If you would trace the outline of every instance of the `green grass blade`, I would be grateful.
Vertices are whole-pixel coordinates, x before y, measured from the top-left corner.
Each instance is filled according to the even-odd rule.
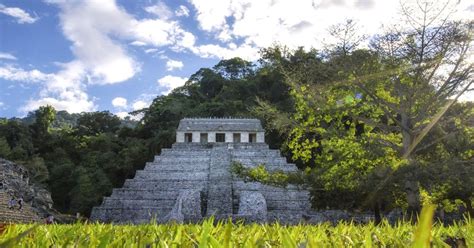
[[[417,231],[416,229],[413,245],[414,248],[419,248],[430,247],[431,232],[433,220],[434,213],[436,208],[435,205],[433,205],[429,204],[424,206],[421,212],[421,215],[418,224]]]

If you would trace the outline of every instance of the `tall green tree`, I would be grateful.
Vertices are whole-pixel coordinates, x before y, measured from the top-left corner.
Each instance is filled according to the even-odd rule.
[[[55,119],[56,115],[56,111],[55,110],[52,106],[48,105],[47,106],[43,106],[39,107],[39,109],[35,111],[35,122],[33,125],[34,129],[36,133],[37,137],[39,137],[43,136],[50,131],[51,124],[52,124]]]
[[[367,192],[366,204],[380,204],[376,199],[383,199],[389,191],[393,195],[404,195],[409,212],[418,210],[420,205],[421,164],[434,164],[436,157],[422,157],[416,151],[417,144],[423,145],[428,141],[423,138],[433,125],[443,125],[444,120],[440,117],[458,95],[470,87],[473,81],[473,63],[468,59],[472,40],[472,24],[448,21],[445,13],[446,7],[436,8],[435,3],[428,3],[410,8],[403,6],[406,11],[405,16],[412,25],[410,29],[393,32],[378,37],[372,41],[372,52],[355,51],[338,57],[348,61],[359,61],[351,67],[343,64],[344,71],[338,72],[344,79],[325,84],[305,83],[309,78],[304,74],[287,73],[289,82],[292,86],[297,110],[292,119],[297,123],[292,132],[289,146],[295,157],[307,161],[312,160],[318,180],[326,183],[319,183],[323,190],[341,189],[344,191]],[[392,182],[394,171],[406,165],[398,183]],[[370,178],[370,182],[379,181],[373,185],[371,194],[363,188],[371,188],[364,182]],[[317,82],[319,78],[311,78]]]
[[[84,113],[78,118],[77,123],[77,127],[78,135],[97,135],[101,133],[111,132],[113,133],[117,131],[120,127],[121,123],[119,118],[111,113],[107,111],[103,111],[99,112]]]

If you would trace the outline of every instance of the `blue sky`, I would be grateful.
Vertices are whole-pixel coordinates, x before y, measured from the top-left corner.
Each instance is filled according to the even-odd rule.
[[[259,0],[198,0],[176,1],[142,0],[85,0],[81,1],[51,0],[0,0],[0,117],[23,116],[42,105],[50,104],[59,110],[74,112],[108,110],[123,117],[130,111],[148,106],[155,96],[166,94],[174,88],[184,84],[187,78],[200,68],[214,66],[220,59],[238,56],[251,61],[257,59],[259,49],[278,43],[294,48],[299,46],[318,47],[332,43],[327,31],[329,26],[340,23],[349,18],[354,19],[359,23],[361,32],[370,35],[379,31],[382,25],[387,26],[401,22],[399,0],[376,1],[372,0]],[[472,18],[474,5],[467,0],[456,6],[459,18]]]

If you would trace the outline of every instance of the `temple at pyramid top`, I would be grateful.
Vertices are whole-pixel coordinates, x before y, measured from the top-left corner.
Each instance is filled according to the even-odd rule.
[[[176,134],[176,142],[179,143],[264,143],[264,131],[259,120],[257,119],[210,118],[185,118],[180,121]]]

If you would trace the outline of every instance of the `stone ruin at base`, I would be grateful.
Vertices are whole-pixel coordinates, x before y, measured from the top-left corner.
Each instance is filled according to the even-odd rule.
[[[247,167],[254,167],[263,163],[268,171],[278,170],[286,172],[297,171],[296,165],[288,163],[278,150],[271,150],[264,141],[264,131],[258,119],[186,119],[180,121],[176,136],[176,142],[171,149],[163,149],[160,156],[156,156],[153,162],[147,163],[144,169],[137,171],[134,179],[127,179],[122,188],[113,190],[112,195],[104,198],[103,203],[92,210],[91,219],[104,222],[125,223],[149,223],[154,220],[161,222],[173,221],[180,222],[196,222],[206,217],[214,216],[217,220],[229,218],[258,222],[266,222],[297,223],[302,221],[304,214],[310,210],[309,195],[308,191],[299,190],[295,185],[289,185],[283,189],[254,182],[246,182],[231,173],[230,169],[233,162],[238,162]]]

